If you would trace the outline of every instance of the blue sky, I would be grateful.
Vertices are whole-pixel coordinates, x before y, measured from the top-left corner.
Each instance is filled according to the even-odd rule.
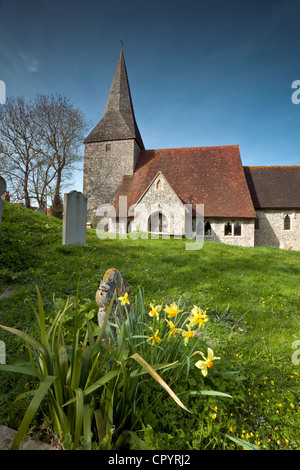
[[[120,51],[120,40],[124,41],[124,52],[137,121],[146,149],[239,144],[243,165],[300,165],[300,106],[292,103],[292,82],[300,79],[300,0],[147,0],[72,0],[0,0],[0,80],[5,81],[7,96],[23,96],[30,99],[37,93],[48,94],[57,93],[67,96],[75,106],[83,111],[92,128],[101,119]],[[82,171],[77,171],[70,189],[82,190]]]

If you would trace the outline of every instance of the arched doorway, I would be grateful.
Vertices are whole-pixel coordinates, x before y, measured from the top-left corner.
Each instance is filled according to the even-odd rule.
[[[151,214],[148,219],[148,231],[154,233],[164,233],[168,232],[168,220],[166,216],[161,212],[158,212]]]

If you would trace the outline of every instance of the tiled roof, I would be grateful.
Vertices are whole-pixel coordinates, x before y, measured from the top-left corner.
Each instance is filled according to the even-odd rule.
[[[300,209],[300,166],[258,166],[256,167],[244,167],[245,174],[251,195],[254,207],[257,209]]]
[[[84,143],[109,141],[118,140],[136,139],[141,149],[144,149],[144,145],[136,122],[126,68],[123,51],[121,50],[107,101],[103,116],[100,121],[85,139]]]
[[[255,218],[255,213],[241,161],[238,145],[228,146],[183,148],[152,150],[145,150],[141,152],[133,176],[124,176],[115,198],[115,207],[118,214],[118,199],[120,195],[127,196],[128,207],[136,203],[157,174],[161,171],[183,204],[192,204],[194,211],[197,204],[204,204],[204,217],[237,218]]]

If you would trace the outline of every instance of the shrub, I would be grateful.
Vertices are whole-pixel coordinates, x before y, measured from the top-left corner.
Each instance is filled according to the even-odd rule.
[[[83,341],[80,341],[80,331],[81,327],[78,323],[78,307],[79,303],[77,295],[71,343],[67,343],[68,334],[64,331],[64,317],[70,307],[68,300],[63,309],[57,311],[55,318],[50,327],[46,327],[44,308],[40,293],[37,288],[38,310],[32,305],[38,323],[40,336],[39,341],[22,331],[1,325],[3,329],[23,339],[28,349],[30,363],[17,365],[0,365],[0,370],[19,373],[34,377],[40,384],[36,390],[26,392],[17,398],[17,401],[30,398],[31,400],[12,444],[12,449],[18,449],[26,435],[29,425],[44,401],[46,412],[50,417],[54,429],[64,444],[73,449],[83,446],[84,449],[91,449],[93,434],[97,436],[96,448],[103,449],[122,448],[130,442],[139,448],[143,448],[144,444],[130,428],[126,428],[128,417],[132,411],[132,398],[136,391],[139,382],[146,372],[162,386],[179,406],[188,411],[180,400],[156,371],[161,365],[152,367],[136,352],[130,355],[121,335],[118,342],[118,347],[103,349],[102,341],[114,299],[108,309],[105,321],[96,338],[86,315],[86,334]],[[138,365],[133,368],[133,360]],[[119,417],[121,421],[115,421]]]

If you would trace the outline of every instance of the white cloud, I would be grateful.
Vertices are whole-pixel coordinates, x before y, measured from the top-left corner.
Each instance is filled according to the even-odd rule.
[[[28,54],[26,54],[23,52],[18,51],[19,56],[20,56],[24,63],[29,73],[34,73],[38,72],[40,64],[37,58],[32,55]]]

